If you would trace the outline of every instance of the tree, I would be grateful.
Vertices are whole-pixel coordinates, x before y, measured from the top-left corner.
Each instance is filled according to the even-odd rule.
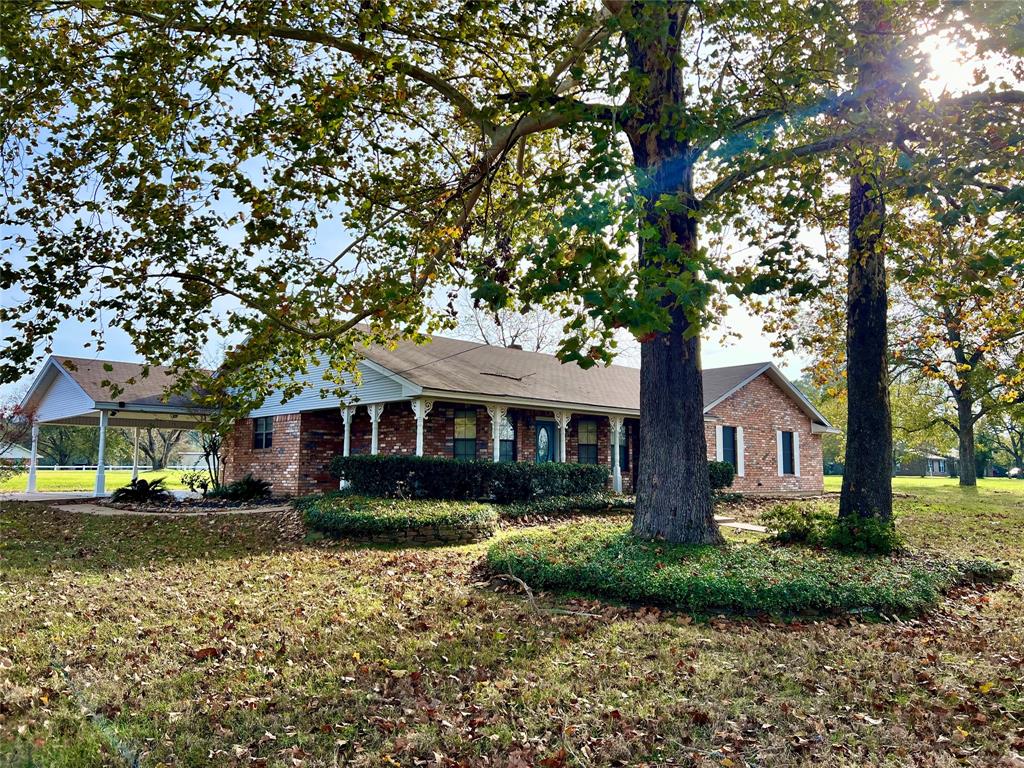
[[[1024,257],[1017,219],[1011,218],[993,222],[983,219],[951,226],[930,219],[901,228],[897,258],[900,277],[894,301],[893,357],[900,367],[942,383],[952,408],[935,416],[935,423],[945,424],[957,437],[960,461],[960,486],[976,486],[975,427],[982,419],[1024,401],[1024,311]]]
[[[552,353],[557,350],[561,337],[561,326],[563,322],[558,316],[544,309],[489,309],[469,300],[460,307],[460,324],[458,330],[460,335],[480,341],[491,346],[516,347],[531,351]]]
[[[62,425],[58,424],[41,424],[39,433],[38,454],[44,459],[57,466],[95,464],[97,460],[98,436],[96,427]],[[117,464],[130,460],[130,444],[120,430],[108,430],[105,452],[105,459],[108,463]]]
[[[16,446],[24,446],[31,438],[31,434],[34,417],[33,413],[23,410],[18,402],[10,402],[0,406],[0,455],[5,454]],[[6,480],[22,471],[26,468],[22,461],[14,460],[0,460],[0,481]]]
[[[427,292],[467,288],[487,306],[579,307],[559,347],[560,357],[587,365],[608,361],[610,334],[623,327],[640,340],[642,408],[636,534],[697,542],[718,542],[707,481],[699,342],[723,291],[754,293],[787,284],[791,228],[780,222],[769,238],[749,212],[773,196],[803,195],[788,170],[820,154],[896,139],[889,127],[862,123],[866,93],[850,79],[848,14],[854,4],[637,2],[607,0],[598,8],[575,2],[375,3],[317,5],[179,0],[156,4],[109,0],[53,0],[3,6],[5,89],[14,105],[3,145],[11,158],[5,223],[17,229],[12,247],[32,260],[0,269],[0,283],[26,297],[0,314],[22,333],[8,342],[2,374],[15,377],[64,316],[111,318],[131,335],[141,355],[179,369],[181,386],[200,388],[242,414],[277,385],[289,396],[312,355],[337,373],[353,370],[361,344],[408,338],[455,323],[452,315],[430,309]],[[747,270],[714,261],[701,243],[702,230],[711,236],[728,228],[765,246]],[[245,336],[214,379],[197,370],[198,351],[213,333]],[[314,236],[340,221],[350,236],[346,246],[326,256]],[[907,12],[910,46],[937,21]]]
[[[998,448],[1004,452],[1008,458],[1011,466],[1024,469],[1024,406],[1018,406],[1001,410],[992,420],[992,426]]]
[[[139,449],[153,470],[161,470],[169,464],[174,453],[188,434],[186,430],[174,429],[169,430],[165,429],[144,428],[139,431]],[[125,440],[134,440],[134,435],[129,436],[128,430],[121,430]]]

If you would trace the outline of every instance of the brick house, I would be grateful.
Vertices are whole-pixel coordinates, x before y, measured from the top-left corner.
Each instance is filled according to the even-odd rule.
[[[249,473],[273,482],[276,493],[294,495],[335,488],[327,468],[333,456],[363,453],[420,455],[487,460],[597,462],[611,468],[613,489],[629,492],[635,484],[639,440],[639,369],[622,366],[583,368],[548,355],[435,336],[429,344],[400,343],[394,350],[371,346],[359,366],[359,382],[351,381],[348,401],[322,399],[323,369],[311,367],[305,392],[285,403],[273,396],[236,426],[226,442],[224,461],[225,480],[231,481]],[[733,462],[737,472],[733,488],[744,493],[774,495],[812,495],[823,491],[821,434],[836,430],[771,362],[704,370],[705,423],[709,458]]]

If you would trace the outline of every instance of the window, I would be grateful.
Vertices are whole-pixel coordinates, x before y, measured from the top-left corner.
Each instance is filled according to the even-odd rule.
[[[510,416],[506,415],[499,424],[499,461],[504,462],[511,462],[516,460],[515,442],[515,426]]]
[[[785,475],[795,475],[794,433],[790,431],[782,431],[780,435],[781,474]]]
[[[722,461],[729,463],[733,466],[734,470],[738,472],[739,467],[738,458],[737,427],[722,426]]]
[[[598,431],[596,421],[588,420],[584,420],[579,422],[577,429],[578,455],[578,463],[585,464],[597,464],[598,460]]]
[[[455,459],[471,460],[476,458],[476,409],[456,409],[455,413],[454,440],[453,454]]]
[[[253,449],[264,449],[272,447],[273,429],[273,417],[262,417],[253,419]]]

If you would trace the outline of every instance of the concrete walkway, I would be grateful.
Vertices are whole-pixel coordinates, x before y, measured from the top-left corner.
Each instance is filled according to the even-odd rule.
[[[69,512],[111,517],[158,517],[162,518],[195,517],[218,515],[256,514],[286,511],[291,508],[287,505],[278,505],[255,507],[214,509],[188,512],[156,512],[119,509],[95,503],[76,503],[74,504],[57,504],[51,505],[54,509]]]
[[[715,515],[715,520],[721,526],[750,532],[767,533],[767,528],[756,524],[741,522],[732,517],[720,516]]]

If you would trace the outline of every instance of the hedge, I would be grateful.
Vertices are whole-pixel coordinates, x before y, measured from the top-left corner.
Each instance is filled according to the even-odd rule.
[[[308,527],[332,537],[359,538],[374,540],[407,541],[420,540],[424,543],[446,543],[477,540],[489,536],[495,529],[498,515],[491,505],[473,502],[406,500],[364,497],[344,492],[303,497],[294,502],[294,506],[301,512]]]
[[[493,500],[499,503],[519,502],[554,496],[577,496],[601,492],[607,483],[608,469],[601,465],[554,463],[463,461],[445,458],[404,456],[360,455],[336,458],[330,464],[333,477],[347,481],[353,493],[371,496],[413,498],[418,499]]]
[[[488,548],[487,567],[495,574],[512,574],[532,587],[572,594],[582,593],[631,602],[701,612],[725,610],[790,614],[809,610],[819,612],[863,610],[912,615],[933,608],[945,592],[957,585],[975,582],[992,583],[1010,578],[1009,570],[984,561],[945,562],[903,557],[884,557],[821,551],[801,546],[782,547],[763,543],[717,546],[672,545],[662,541],[643,541],[631,535],[628,526],[606,522],[588,522],[529,530],[499,539]]]

